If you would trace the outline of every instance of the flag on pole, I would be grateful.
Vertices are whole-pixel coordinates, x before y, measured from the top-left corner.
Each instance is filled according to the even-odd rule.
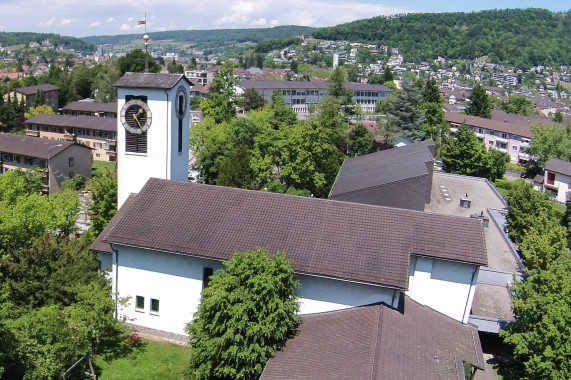
[[[139,22],[138,20],[138,25],[146,25],[146,20],[140,20]]]

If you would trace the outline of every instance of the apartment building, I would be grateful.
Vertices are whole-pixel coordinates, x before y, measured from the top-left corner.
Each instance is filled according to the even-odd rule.
[[[100,117],[117,118],[117,102],[112,102],[104,103],[87,100],[83,100],[79,101],[75,101],[69,104],[62,108],[60,113],[64,115],[75,116],[93,116]]]
[[[16,88],[13,95],[15,95],[19,101],[24,98],[27,106],[31,107],[36,105],[36,97],[39,93],[43,93],[45,104],[51,107],[54,111],[58,109],[59,96],[59,88],[53,85],[49,84],[43,84],[39,85],[36,85],[18,88]]]
[[[272,101],[271,96],[274,91],[281,91],[284,95],[286,104],[290,106],[299,114],[304,114],[309,113],[309,105],[319,103],[328,93],[328,88],[330,84],[328,81],[283,81],[261,80],[249,80],[241,82],[241,86],[245,90],[249,88],[254,88],[269,104]],[[353,92],[353,98],[364,112],[374,112],[377,99],[389,97],[393,93],[391,89],[383,85],[378,85],[362,83],[348,82],[345,85]]]
[[[54,193],[59,192],[63,181],[81,173],[88,181],[91,177],[92,158],[91,151],[88,147],[68,141],[54,141],[27,136],[0,133],[0,175],[9,170],[39,168],[45,173],[44,184],[46,192]]]
[[[38,114],[24,122],[26,129],[26,135],[59,141],[72,141],[93,149],[93,159],[99,161],[116,161],[117,154],[116,149],[117,125],[117,119],[110,117],[82,116],[54,115]]]
[[[451,131],[455,132],[460,125],[464,123],[475,133],[478,138],[488,149],[497,149],[510,155],[510,162],[517,164],[523,164],[530,160],[530,155],[523,150],[530,145],[529,144],[533,136],[529,125],[516,124],[506,121],[501,121],[451,112],[445,112],[445,120],[452,126]]]

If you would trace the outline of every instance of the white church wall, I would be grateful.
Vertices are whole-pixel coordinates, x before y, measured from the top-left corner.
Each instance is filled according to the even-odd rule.
[[[478,272],[478,267],[474,265],[430,258],[412,256],[410,265],[409,282],[409,289],[406,293],[412,299],[466,324],[467,323],[474,295]]]
[[[119,254],[114,254],[112,279],[113,291],[117,291],[120,298],[129,297],[129,305],[118,310],[119,317],[126,317],[128,323],[175,334],[185,334],[184,328],[191,320],[199,305],[203,282],[203,271],[205,267],[212,268],[215,272],[223,267],[221,262],[189,256],[120,246],[116,248]],[[297,275],[296,279],[301,283],[297,291],[300,298],[300,314],[322,312],[381,302],[397,307],[399,291],[382,287],[305,275]],[[159,300],[159,312],[154,314],[151,310],[151,299]],[[144,309],[136,308],[137,296],[144,297]],[[119,269],[115,265],[115,255],[118,255]]]
[[[296,293],[301,297],[300,304],[300,314],[305,314],[332,311],[358,306],[382,302],[395,307],[397,306],[399,297],[399,291],[383,287],[338,280],[334,279],[304,275],[296,275],[296,279],[299,281],[300,285]]]

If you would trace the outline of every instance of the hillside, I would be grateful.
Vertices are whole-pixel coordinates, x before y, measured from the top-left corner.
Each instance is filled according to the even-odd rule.
[[[73,49],[85,53],[92,53],[97,49],[93,44],[78,38],[49,33],[18,32],[0,32],[0,45],[5,46],[11,46],[23,44],[27,45],[29,43],[33,41],[40,43],[43,41],[48,40],[54,46],[62,45],[67,49]]]
[[[174,42],[187,43],[192,43],[198,48],[216,48],[224,46],[229,46],[246,42],[259,43],[269,39],[277,39],[288,38],[305,34],[311,33],[314,28],[301,26],[280,26],[271,28],[241,29],[192,30],[187,30],[156,32],[148,32],[153,40],[170,40]],[[137,34],[108,36],[94,36],[84,37],[83,40],[96,45],[107,44],[127,44],[132,42],[141,40],[141,33]]]
[[[423,60],[434,59],[440,56],[450,59],[471,59],[486,55],[494,62],[506,62],[518,68],[527,68],[538,65],[571,65],[571,21],[567,14],[555,14],[546,9],[518,9],[494,10],[468,13],[422,13],[401,15],[390,17],[381,16],[314,30],[313,35],[316,39],[341,40],[387,45],[391,47],[398,47],[407,60],[419,62]]]

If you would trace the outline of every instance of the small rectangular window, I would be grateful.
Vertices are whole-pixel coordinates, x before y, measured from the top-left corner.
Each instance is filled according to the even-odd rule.
[[[207,287],[209,283],[210,279],[210,278],[213,274],[213,269],[208,267],[204,267],[203,270],[203,289]]]
[[[15,162],[19,163],[20,161],[20,156],[18,155],[12,155],[12,161]]]
[[[74,175],[74,172],[70,172],[69,175],[68,179],[69,177],[70,179],[74,177],[75,173]]]
[[[6,162],[9,161],[9,155],[7,154],[2,154],[2,160]]]
[[[71,167],[74,165],[74,158],[72,157],[71,156],[68,160],[70,168]]]
[[[155,299],[151,299],[151,313],[159,313],[159,300]]]
[[[144,310],[145,304],[145,298],[142,296],[136,296],[136,310]]]

